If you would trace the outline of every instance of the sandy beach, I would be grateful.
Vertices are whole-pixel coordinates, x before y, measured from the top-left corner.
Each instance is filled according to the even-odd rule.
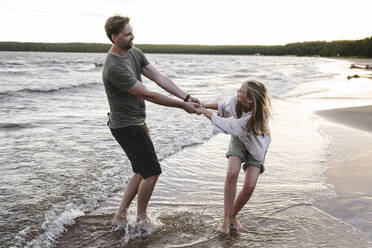
[[[343,108],[327,110],[318,111],[315,113],[331,121],[346,125],[370,132],[372,132],[372,104],[367,106],[355,107],[347,108]]]
[[[323,84],[314,84],[309,89],[307,85],[303,86],[302,90],[306,88],[305,91],[314,93],[303,96],[291,98],[297,101],[300,101],[303,106],[320,118],[320,131],[330,142],[327,159],[328,172],[326,172],[327,182],[333,185],[338,196],[327,201],[317,203],[317,206],[329,214],[345,222],[354,226],[365,234],[369,240],[372,240],[372,145],[372,79],[362,78],[349,80],[345,79],[331,82],[327,85]],[[361,65],[372,64],[372,59],[352,59],[349,64],[356,64]],[[365,70],[366,74],[370,70]]]

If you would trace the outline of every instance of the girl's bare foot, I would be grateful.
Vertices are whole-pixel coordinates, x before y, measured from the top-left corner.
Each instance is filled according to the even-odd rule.
[[[137,227],[138,227],[147,231],[149,231],[151,232],[160,230],[164,228],[164,225],[158,223],[152,222],[150,218],[146,215],[147,216],[137,216],[137,224],[136,222]]]
[[[137,216],[136,220],[137,224],[140,228],[145,228],[143,229],[150,228],[151,228],[153,224],[151,221],[151,219],[146,215],[144,216]]]
[[[218,231],[223,234],[225,234],[223,235],[229,234],[230,228],[230,223],[231,225],[229,218],[226,218],[225,216],[223,223],[221,227]]]
[[[242,226],[239,221],[236,217],[232,217],[231,219],[230,217],[231,224],[233,225],[234,229],[236,229],[237,232],[246,232],[248,231],[244,228]]]
[[[136,221],[137,222],[142,222],[151,223],[151,222],[150,218],[146,215],[142,215],[144,216],[137,216]]]

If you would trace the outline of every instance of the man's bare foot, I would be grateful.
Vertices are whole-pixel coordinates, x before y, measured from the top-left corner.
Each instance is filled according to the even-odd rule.
[[[232,217],[231,219],[230,217],[231,225],[232,223],[234,230],[235,228],[237,232],[246,232],[248,231],[244,228],[242,226],[239,221],[236,217]]]
[[[224,219],[223,223],[221,227],[218,231],[222,234],[227,235],[225,234],[229,234],[230,230],[230,222],[229,218],[224,218]]]
[[[119,225],[127,223],[128,221],[127,217],[127,213],[125,212],[120,214],[118,213],[117,212],[111,222],[113,226],[114,225]]]

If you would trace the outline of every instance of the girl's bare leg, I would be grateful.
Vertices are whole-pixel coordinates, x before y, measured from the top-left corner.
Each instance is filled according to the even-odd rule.
[[[260,168],[259,168],[255,166],[248,166],[245,172],[245,176],[244,183],[243,187],[239,194],[235,200],[232,211],[230,217],[231,224],[233,224],[234,228],[239,232],[245,231],[236,217],[238,213],[251,197],[256,185],[260,172]]]
[[[231,224],[230,219],[236,194],[237,181],[242,161],[239,157],[235,156],[230,156],[228,162],[228,166],[225,184],[224,191],[224,215],[222,227],[218,230],[222,233],[227,234],[229,233],[229,225]]]

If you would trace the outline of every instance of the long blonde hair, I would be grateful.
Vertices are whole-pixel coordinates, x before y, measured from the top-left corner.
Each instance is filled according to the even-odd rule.
[[[266,124],[268,120],[271,116],[271,102],[268,95],[268,91],[265,85],[255,80],[250,80],[243,82],[246,86],[247,92],[247,97],[252,100],[252,104],[250,109],[243,105],[242,103],[238,102],[236,108],[236,112],[239,119],[244,112],[252,111],[252,116],[247,120],[246,128],[247,132],[251,132],[257,136],[259,135],[264,136],[266,135],[271,136],[267,125]]]

